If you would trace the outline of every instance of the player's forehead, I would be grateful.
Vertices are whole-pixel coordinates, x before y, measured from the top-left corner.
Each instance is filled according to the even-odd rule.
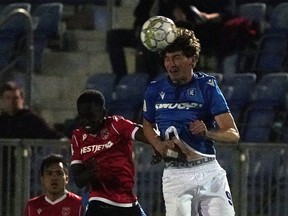
[[[80,115],[84,115],[92,113],[98,113],[103,111],[103,106],[100,105],[95,103],[96,102],[84,102],[86,103],[81,103],[78,108],[78,112]]]
[[[169,58],[177,56],[184,56],[184,55],[183,51],[179,50],[181,51],[166,52],[164,57]]]
[[[63,171],[64,170],[64,166],[62,162],[54,162],[56,163],[52,163],[45,167],[44,172],[60,171]]]

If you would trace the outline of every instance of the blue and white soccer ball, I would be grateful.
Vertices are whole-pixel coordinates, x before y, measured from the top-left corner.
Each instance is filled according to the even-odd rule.
[[[155,16],[150,18],[143,24],[140,36],[142,42],[145,47],[149,50],[153,52],[160,52],[163,50],[175,40],[177,36],[177,28],[174,22],[170,19],[166,17],[162,16]]]

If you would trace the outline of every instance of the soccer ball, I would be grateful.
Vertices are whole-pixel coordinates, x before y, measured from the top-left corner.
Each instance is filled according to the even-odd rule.
[[[143,45],[149,50],[153,52],[159,52],[163,50],[176,39],[177,35],[177,30],[176,26],[172,20],[166,17],[162,16],[154,16],[149,19],[143,24],[140,36]]]

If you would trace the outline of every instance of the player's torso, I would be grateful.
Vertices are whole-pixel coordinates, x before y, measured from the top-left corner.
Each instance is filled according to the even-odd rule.
[[[89,195],[92,196],[101,197],[112,200],[116,202],[131,202],[136,200],[133,193],[134,179],[134,174],[135,174],[132,156],[132,139],[122,134],[117,129],[112,121],[106,121],[105,125],[97,135],[86,134],[84,130],[81,130],[81,136],[77,135],[77,138],[80,150],[81,159],[85,165],[89,159],[94,158],[94,162],[98,170],[98,182],[93,185],[93,192]]]
[[[84,163],[91,158],[94,158],[108,165],[119,164],[123,158],[124,160],[131,155],[132,151],[132,142],[124,138],[118,134],[113,126],[113,124],[107,123],[100,131],[97,135],[93,135],[82,132],[80,140],[78,137],[78,141],[80,148],[80,152],[82,159]]]
[[[176,134],[189,145],[200,152],[210,154],[214,154],[214,149],[212,148],[213,142],[206,140],[202,137],[192,135],[189,131],[189,124],[196,120],[203,120],[208,128],[215,128],[215,121],[211,111],[211,102],[207,95],[209,95],[209,88],[205,88],[205,85],[216,85],[214,79],[205,78],[205,81],[192,80],[186,85],[180,86],[172,85],[170,80],[161,81],[161,83],[155,85],[151,92],[153,100],[152,104],[156,106],[152,107],[148,107],[147,109],[155,109],[155,121],[163,139],[168,139],[172,131]]]
[[[28,216],[49,216],[53,215],[62,216],[78,216],[81,212],[81,202],[80,200],[77,204],[74,200],[67,198],[59,202],[52,204],[46,201],[44,197],[36,201],[36,203],[32,204],[30,210],[30,214],[32,214]]]
[[[206,100],[204,95],[197,82],[191,82],[187,85],[183,86],[177,86],[165,85],[159,89],[157,97],[155,101],[155,120],[159,128],[163,133],[172,125],[180,131],[184,129],[189,127],[189,123],[198,119],[204,120],[208,123],[212,124],[213,120],[213,117],[209,109],[209,105]]]

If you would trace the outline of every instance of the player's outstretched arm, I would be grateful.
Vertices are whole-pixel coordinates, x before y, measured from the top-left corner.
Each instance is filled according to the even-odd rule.
[[[174,147],[174,145],[173,141],[169,140],[162,141],[161,137],[157,134],[154,128],[155,128],[155,125],[152,123],[144,119],[143,122],[143,132],[145,136],[149,142],[160,155],[165,156],[167,155],[167,150]]]

